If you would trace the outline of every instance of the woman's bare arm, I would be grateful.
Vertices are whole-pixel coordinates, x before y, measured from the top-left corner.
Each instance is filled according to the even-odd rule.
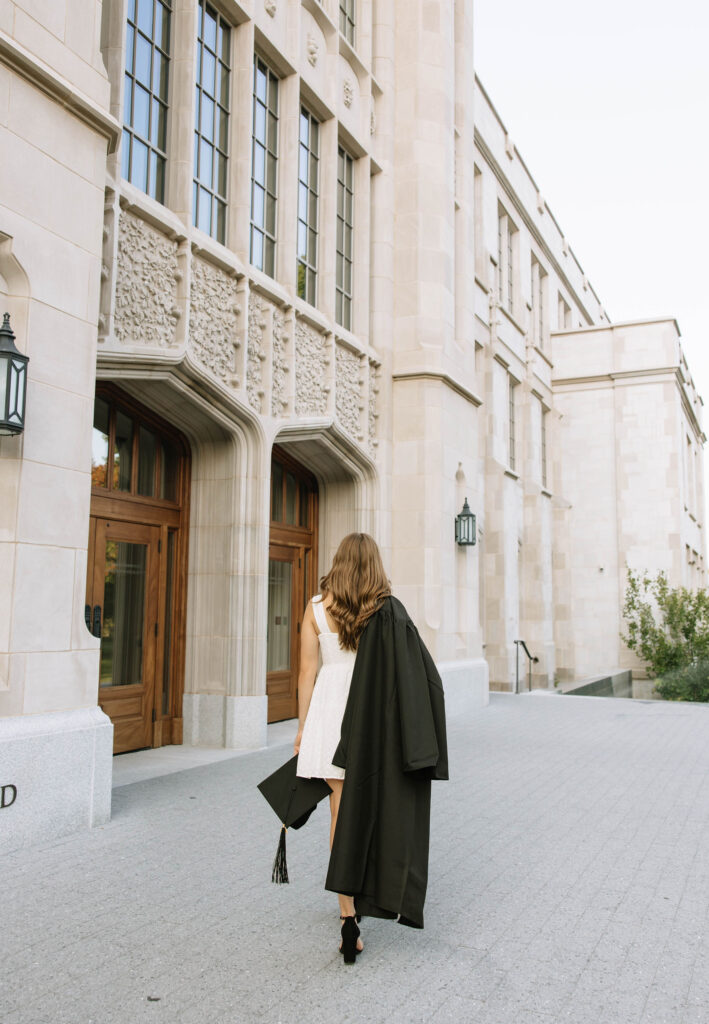
[[[294,753],[299,753],[303,729],[311,699],[318,667],[319,646],[318,641],[318,635],[312,606],[309,602],[304,615],[301,632],[300,657],[298,685],[299,728],[294,745]]]

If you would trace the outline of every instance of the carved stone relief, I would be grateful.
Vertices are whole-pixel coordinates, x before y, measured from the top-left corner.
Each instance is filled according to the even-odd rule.
[[[181,278],[177,257],[177,244],[139,218],[123,210],[120,215],[117,266],[116,272],[115,337],[122,344],[158,347],[169,347],[176,344],[175,325],[181,314],[177,304],[177,283]]]
[[[317,38],[312,33],[308,33],[307,38],[307,58],[310,64],[314,67],[316,66],[318,59],[319,44]]]
[[[343,84],[343,95],[344,103],[347,108],[351,107],[354,97],[354,87],[351,79],[346,78]]]
[[[219,379],[231,386],[238,387],[239,383],[235,376],[235,349],[240,345],[236,335],[238,315],[242,312],[237,299],[237,281],[222,270],[203,260],[195,258],[192,263],[192,274],[190,298],[190,323],[189,340],[195,356]]]
[[[282,311],[276,308],[273,312],[272,337],[272,380],[271,411],[273,416],[282,416],[286,414],[288,403],[288,393],[287,376],[289,372],[289,367],[287,355],[288,331],[285,316]]]
[[[379,401],[378,397],[380,389],[380,379],[381,369],[379,365],[370,360],[369,369],[368,434],[368,445],[371,452],[378,446],[377,433],[377,420],[379,416]]]
[[[360,423],[361,399],[360,379],[361,367],[360,359],[355,353],[341,345],[337,345],[336,352],[336,416],[342,426],[357,440],[362,440]]]
[[[264,7],[269,16],[275,17],[277,6],[275,0],[264,0]]]
[[[262,399],[264,394],[263,377],[263,363],[266,358],[266,351],[264,346],[266,321],[264,300],[256,293],[252,291],[249,295],[248,312],[248,337],[246,390],[249,404],[258,412],[262,412]]]
[[[324,415],[327,410],[327,395],[330,389],[324,384],[328,362],[325,337],[301,320],[296,319],[295,329],[296,399],[296,414],[300,416]]]

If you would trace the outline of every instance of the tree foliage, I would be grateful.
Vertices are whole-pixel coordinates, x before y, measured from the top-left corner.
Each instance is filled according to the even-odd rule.
[[[709,592],[705,589],[691,591],[683,587],[670,588],[666,574],[662,571],[652,578],[648,573],[636,573],[628,569],[623,615],[627,624],[627,634],[620,634],[626,645],[645,662],[651,675],[657,677],[705,662],[709,664]]]

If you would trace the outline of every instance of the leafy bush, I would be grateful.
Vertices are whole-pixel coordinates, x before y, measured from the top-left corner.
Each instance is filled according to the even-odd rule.
[[[628,570],[623,615],[627,623],[627,635],[621,634],[623,641],[646,663],[650,676],[669,678],[668,688],[701,687],[701,680],[709,662],[709,592],[704,589],[691,591],[683,587],[670,588],[666,573],[660,572],[655,578]],[[682,697],[678,695],[674,699],[706,700],[708,697]],[[675,677],[676,670],[688,670],[690,666],[691,672],[684,671]]]
[[[709,662],[703,661],[666,673],[655,685],[656,691],[665,699],[672,700],[702,702],[709,702]]]

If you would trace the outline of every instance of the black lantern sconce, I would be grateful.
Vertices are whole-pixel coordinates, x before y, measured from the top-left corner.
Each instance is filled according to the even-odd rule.
[[[21,354],[14,345],[15,336],[10,326],[10,314],[5,312],[0,330],[0,435],[16,435],[24,430],[28,356]]]
[[[466,496],[462,510],[456,517],[455,522],[455,539],[457,544],[461,546],[468,546],[476,544],[476,515],[470,511]]]

